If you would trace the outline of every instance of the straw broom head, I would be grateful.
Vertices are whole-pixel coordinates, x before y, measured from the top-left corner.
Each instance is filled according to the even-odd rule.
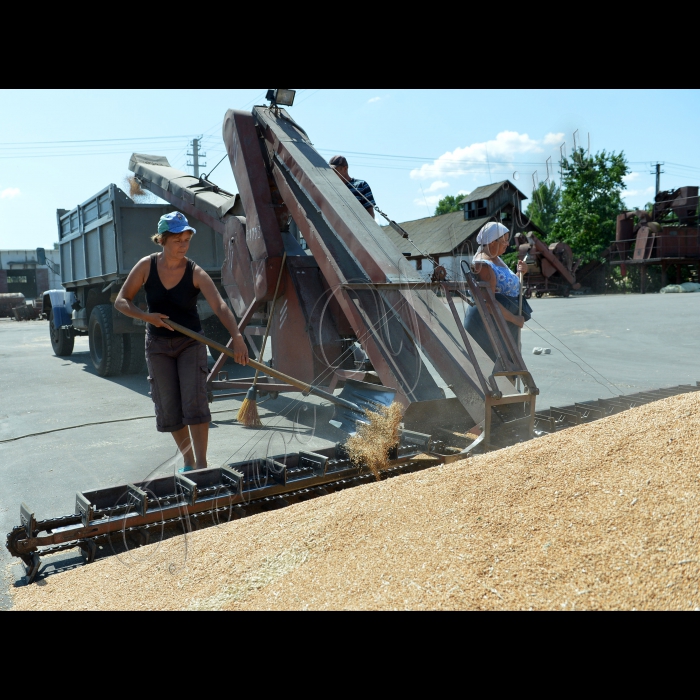
[[[257,398],[257,390],[254,384],[248,390],[245,398],[240,407],[237,417],[237,421],[246,427],[257,428],[263,426],[258,413],[256,400]]]

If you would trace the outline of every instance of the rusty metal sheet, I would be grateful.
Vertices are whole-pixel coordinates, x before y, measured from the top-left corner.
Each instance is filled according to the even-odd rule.
[[[252,114],[238,110],[229,110],[225,116],[223,126],[223,137],[246,215],[246,242],[251,256],[251,269],[257,301],[268,301],[272,299],[279,273],[284,247],[281,231],[281,225],[286,209],[280,198],[273,195],[261,143]]]
[[[295,374],[292,367],[284,371],[310,383],[319,380],[323,383],[328,383],[337,368],[354,368],[352,353],[341,358],[343,343],[337,328],[336,320],[329,310],[329,302],[334,296],[325,291],[322,275],[317,262],[309,255],[287,257],[288,279],[288,294],[289,304],[294,304],[303,316],[298,320],[299,326],[291,326],[301,329],[301,333],[285,332],[284,326],[291,327],[279,317],[280,325],[274,327],[273,339],[273,356],[291,355],[293,350],[286,350],[291,346],[304,346],[304,350],[312,360],[312,370],[306,375]],[[296,309],[292,307],[287,313],[290,321],[294,321]],[[297,298],[293,299],[292,291]]]
[[[258,136],[252,114],[238,110],[229,110],[225,116],[223,126],[223,137],[231,165],[239,190],[246,216],[246,237],[252,260],[261,260],[271,257],[282,257],[284,249],[280,228],[275,213],[267,177],[267,172],[261,150],[260,140]]]
[[[286,279],[288,292],[278,299],[275,308],[271,326],[271,342],[275,368],[289,375],[308,383],[324,383],[317,377],[313,350],[309,341],[309,335],[302,333],[305,326],[305,318],[295,289],[290,279]],[[285,277],[289,278],[290,272],[287,268],[284,273]]]
[[[245,219],[241,217],[229,217],[226,222],[226,226],[223,237],[224,262],[221,269],[222,282],[236,314],[241,317],[255,298],[254,280],[252,274],[250,253],[246,244],[245,229]]]
[[[653,240],[653,234],[647,226],[641,226],[637,234],[633,257],[634,260],[641,260],[648,259],[650,255],[652,247],[650,244]]]

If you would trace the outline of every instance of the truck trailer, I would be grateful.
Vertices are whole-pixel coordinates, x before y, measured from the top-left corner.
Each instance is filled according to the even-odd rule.
[[[158,250],[150,237],[156,232],[159,217],[173,210],[172,205],[164,203],[149,204],[137,203],[115,184],[110,184],[82,204],[71,210],[57,209],[61,281],[62,289],[49,290],[43,294],[43,309],[49,321],[51,342],[55,355],[68,356],[72,354],[75,336],[88,336],[91,360],[99,376],[139,373],[145,369],[144,337],[145,322],[125,316],[114,308],[114,301],[128,274],[138,260]],[[223,263],[222,237],[202,221],[191,222],[198,232],[192,238],[188,255],[210,275],[221,292],[221,267]],[[228,334],[204,298],[200,295],[198,310],[206,335],[226,341]],[[145,310],[145,294],[142,289],[133,301]]]

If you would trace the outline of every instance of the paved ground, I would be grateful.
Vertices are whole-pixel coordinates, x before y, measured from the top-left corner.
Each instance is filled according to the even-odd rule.
[[[700,381],[700,293],[691,294],[609,295],[530,299],[533,316],[522,332],[522,350],[524,359],[540,390],[538,406],[543,408],[667,386]],[[551,355],[532,355],[534,347],[550,347]]]
[[[8,587],[22,580],[22,569],[5,553],[4,536],[18,521],[19,503],[25,500],[40,518],[72,513],[76,491],[142,480],[158,472],[172,472],[176,458],[171,436],[157,433],[145,376],[99,378],[91,367],[86,338],[79,338],[71,358],[53,356],[46,322],[15,322],[0,318],[0,388],[0,475],[3,485],[0,501],[0,536],[4,538],[0,559],[0,609],[9,607]],[[533,319],[522,334],[524,357],[541,391],[539,408],[700,380],[700,294],[651,295],[601,296],[532,300]],[[267,431],[247,431],[233,421],[240,404],[235,398],[214,403],[209,458],[211,467],[252,456],[318,448],[342,439],[344,435],[327,424],[333,409],[323,402],[289,394],[259,406]],[[552,347],[552,355],[531,355],[532,347]],[[60,566],[71,566],[77,558],[66,557]],[[240,367],[239,377],[250,371]]]

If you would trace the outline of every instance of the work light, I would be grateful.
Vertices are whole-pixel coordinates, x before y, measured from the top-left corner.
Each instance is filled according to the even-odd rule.
[[[268,100],[273,104],[283,106],[292,106],[295,98],[296,90],[288,89],[274,89],[267,91],[266,98]]]

